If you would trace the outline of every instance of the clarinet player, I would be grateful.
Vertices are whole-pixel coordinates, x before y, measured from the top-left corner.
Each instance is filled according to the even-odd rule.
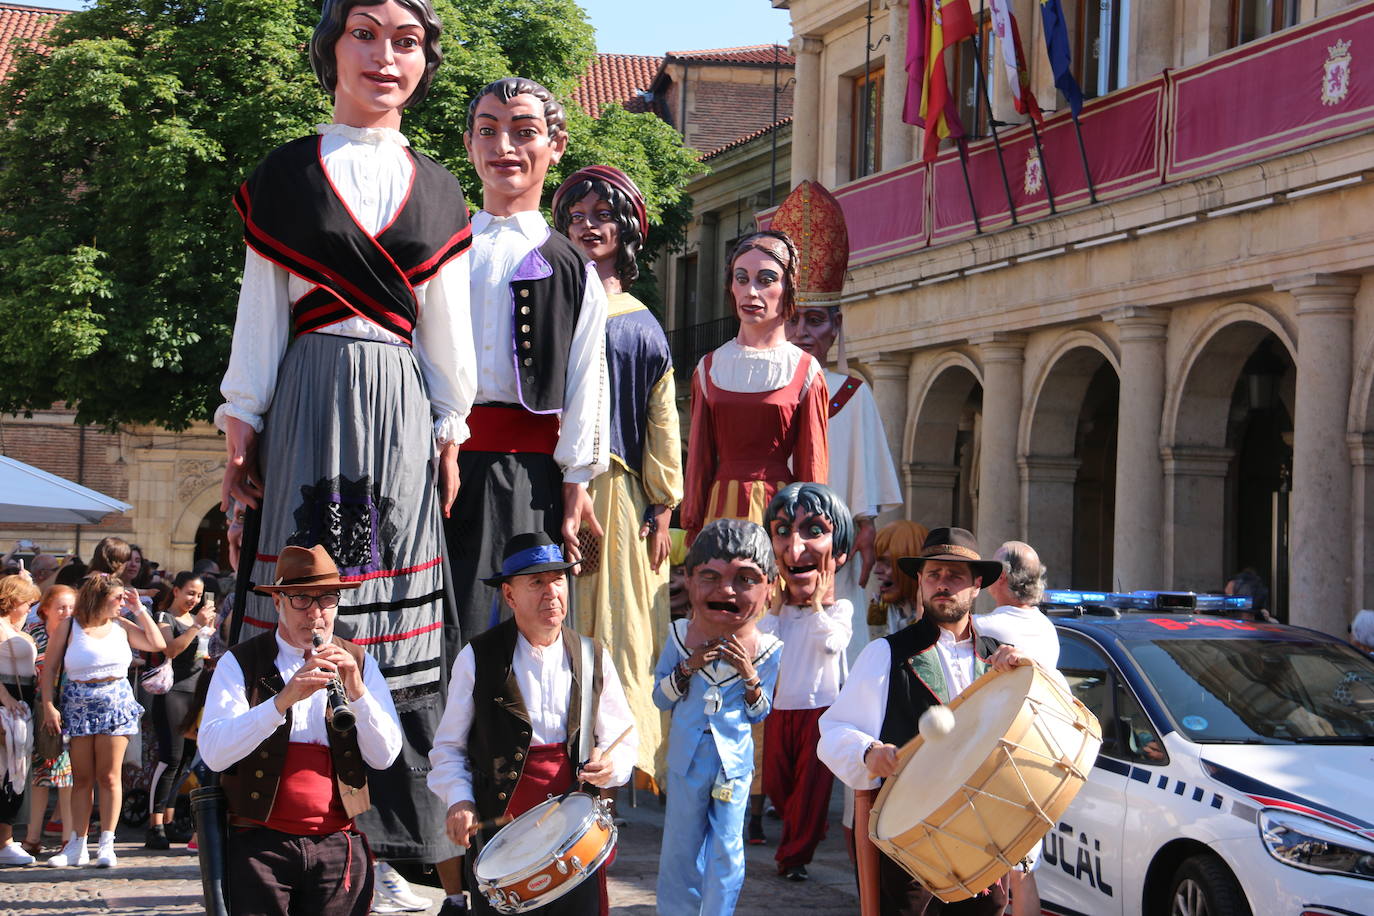
[[[309,911],[327,916],[366,916],[372,902],[374,874],[365,840],[353,827],[353,819],[370,807],[366,772],[388,768],[400,752],[401,732],[390,693],[375,662],[358,646],[333,635],[342,591],[357,587],[343,580],[325,548],[287,547],[279,555],[274,583],[256,589],[273,598],[278,618],[276,629],[236,645],[221,660],[211,681],[199,735],[202,758],[219,773],[228,808],[229,833],[227,874],[230,913],[263,916]],[[353,727],[341,720],[345,709],[353,713]]]

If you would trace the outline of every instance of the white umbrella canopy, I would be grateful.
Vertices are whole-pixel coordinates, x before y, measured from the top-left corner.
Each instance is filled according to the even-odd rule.
[[[112,513],[129,511],[131,505],[8,457],[0,456],[0,524],[66,524],[89,525],[96,524]]]

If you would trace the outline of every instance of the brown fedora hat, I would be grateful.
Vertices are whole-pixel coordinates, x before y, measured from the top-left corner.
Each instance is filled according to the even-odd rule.
[[[966,563],[971,569],[973,575],[981,580],[981,587],[988,587],[1002,576],[1004,568],[1000,560],[983,560],[977,550],[977,543],[971,532],[961,528],[945,527],[931,530],[922,546],[920,555],[916,557],[901,557],[896,560],[901,571],[914,578],[919,577],[925,561],[932,560]]]
[[[256,586],[255,591],[262,594],[284,593],[309,589],[334,588],[343,590],[359,588],[360,583],[342,581],[338,568],[326,549],[321,544],[310,548],[289,545],[283,549],[278,557],[276,569],[277,577],[273,584]]]

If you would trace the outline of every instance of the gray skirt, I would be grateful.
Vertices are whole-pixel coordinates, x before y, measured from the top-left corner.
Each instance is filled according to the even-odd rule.
[[[385,858],[439,860],[454,852],[444,837],[442,806],[425,785],[430,747],[441,713],[448,663],[444,655],[446,561],[432,460],[435,452],[430,404],[414,353],[407,347],[316,332],[293,339],[280,366],[272,405],[265,419],[258,458],[265,481],[261,533],[252,582],[274,582],[275,563],[282,547],[325,545],[344,577],[361,582],[359,589],[344,592],[335,627],[337,634],[362,646],[374,658],[393,694],[407,744],[390,770],[370,774],[371,795],[378,809],[358,820],[376,851]],[[276,627],[277,615],[269,597],[249,594],[241,640]]]

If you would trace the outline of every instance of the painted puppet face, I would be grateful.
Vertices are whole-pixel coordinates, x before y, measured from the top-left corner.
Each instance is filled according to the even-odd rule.
[[[493,93],[481,98],[474,113],[472,130],[464,134],[465,146],[483,184],[484,205],[489,211],[503,215],[537,208],[548,169],[560,160],[566,146],[567,134],[561,131],[551,139],[544,114],[544,103],[531,94],[516,95],[506,103]]]
[[[723,635],[740,631],[757,617],[767,602],[769,580],[757,564],[745,559],[724,559],[716,558],[696,566],[689,575],[687,583],[692,619],[709,631]]]
[[[787,321],[787,336],[789,341],[823,363],[827,360],[829,352],[838,333],[842,320],[837,310],[833,315],[829,307],[802,307]]]
[[[812,514],[799,506],[792,519],[774,518],[768,524],[775,557],[784,581],[787,603],[795,605],[805,605],[812,601],[821,582],[823,573],[828,573],[832,578],[826,595],[819,596],[824,603],[833,602],[833,577],[836,567],[846,559],[843,554],[837,557],[833,553],[833,524],[825,516]]]
[[[393,0],[374,6],[356,6],[349,12],[344,31],[335,46],[337,73],[334,116],[336,122],[359,127],[399,127],[402,107],[414,92],[425,71],[424,30],[416,16]]]
[[[731,292],[734,298],[737,315],[742,325],[765,326],[782,322],[782,303],[784,288],[783,270],[776,260],[767,253],[754,249],[749,249],[736,258],[732,266]]]
[[[609,202],[593,194],[588,194],[569,208],[567,234],[570,239],[591,260],[599,264],[615,260],[619,245],[619,226],[615,219],[613,208]]]

